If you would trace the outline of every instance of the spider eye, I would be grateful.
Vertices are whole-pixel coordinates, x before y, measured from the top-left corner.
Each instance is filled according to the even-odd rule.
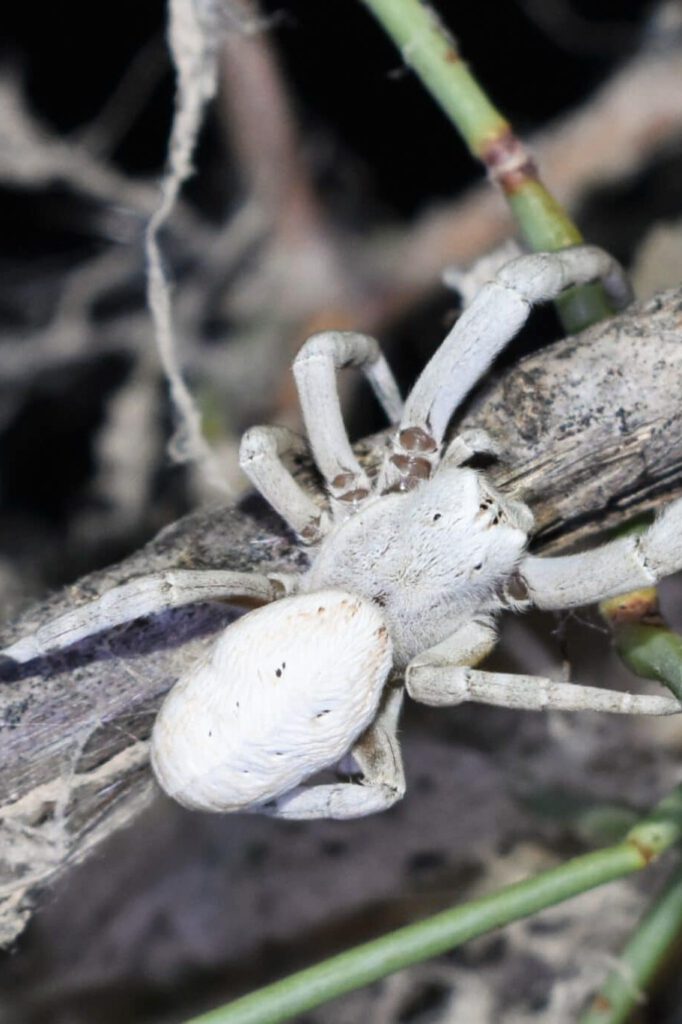
[[[473,566],[473,571],[479,571],[483,568],[483,563],[479,563]]]
[[[435,515],[434,513],[433,520],[431,521],[436,521],[442,517],[442,514],[440,513],[436,513]]]

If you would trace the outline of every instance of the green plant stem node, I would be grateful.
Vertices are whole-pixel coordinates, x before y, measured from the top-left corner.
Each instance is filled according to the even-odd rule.
[[[581,243],[582,235],[561,205],[540,181],[533,167],[524,168],[521,145],[515,138],[509,123],[491,102],[459,54],[455,42],[430,4],[417,0],[362,0],[398,48],[406,64],[411,67],[463,138],[471,153],[485,163],[493,177],[497,177],[491,155],[496,145],[507,146],[519,155],[522,164],[511,175],[509,183],[501,173],[500,183],[525,241],[533,251],[552,251]],[[574,333],[614,313],[601,284],[568,291],[556,304],[564,330]]]

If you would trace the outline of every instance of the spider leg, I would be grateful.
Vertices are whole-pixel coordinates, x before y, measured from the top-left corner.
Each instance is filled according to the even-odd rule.
[[[293,364],[293,369],[307,432],[316,462],[329,487],[332,497],[344,502],[354,502],[366,496],[370,490],[370,482],[352,450],[343,422],[336,381],[336,370],[346,366],[357,366],[367,378],[391,423],[397,423],[403,409],[397,385],[375,339],[355,332],[329,331],[313,335],[302,347]]]
[[[248,430],[242,437],[240,448],[240,466],[261,494],[305,543],[316,543],[328,531],[327,515],[295,480],[282,461],[287,453],[306,454],[309,448],[303,438],[284,427],[257,426]]]
[[[460,466],[476,456],[480,455],[498,457],[501,450],[499,446],[484,429],[477,428],[468,428],[456,435],[443,453],[441,465]]]
[[[597,711],[624,714],[653,715],[668,715],[682,712],[682,706],[675,698],[635,694],[564,682],[557,682],[545,677],[521,675],[483,671],[470,667],[467,662],[480,660],[494,639],[494,632],[489,624],[473,622],[469,624],[435,647],[413,659],[406,671],[406,690],[415,701],[433,706],[456,705],[467,701],[511,708],[528,710]]]
[[[526,556],[521,562],[519,573],[528,590],[528,602],[542,608],[554,610],[587,604],[643,587],[652,586],[665,576],[682,569],[682,499],[678,499],[663,510],[645,533],[620,537],[597,548],[578,554],[554,557]]]
[[[630,291],[621,268],[608,254],[593,246],[580,246],[555,252],[539,253],[522,256],[506,264],[481,290],[459,319],[421,374],[407,399],[392,451],[387,457],[382,476],[385,489],[408,489],[421,479],[429,476],[438,454],[448,424],[455,410],[501,350],[514,336],[525,322],[534,303],[554,298],[567,288],[601,279],[616,306],[626,305],[630,298]]]
[[[404,795],[405,785],[401,754],[397,737],[397,728],[403,694],[403,687],[391,687],[387,691],[376,719],[352,748],[352,756],[363,775],[362,783],[338,783],[296,788],[254,811],[285,819],[345,819],[361,817],[387,809]]]
[[[69,611],[37,628],[32,635],[23,638],[4,650],[0,654],[20,663],[63,649],[91,635],[138,618],[196,602],[240,597],[265,602],[271,601],[287,592],[286,579],[274,576],[270,578],[264,575],[217,570],[173,570],[140,577],[114,587],[94,600]]]

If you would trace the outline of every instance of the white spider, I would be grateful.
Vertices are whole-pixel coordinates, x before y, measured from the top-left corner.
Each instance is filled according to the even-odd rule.
[[[445,431],[455,410],[503,346],[522,327],[532,303],[553,298],[567,287],[601,279],[614,300],[623,305],[628,295],[620,269],[608,255],[592,246],[522,257],[507,264],[480,291],[426,367],[403,407],[395,383],[374,339],[355,333],[329,332],[312,337],[297,356],[294,372],[312,452],[329,494],[325,511],[302,489],[286,468],[282,457],[306,448],[302,440],[281,427],[257,427],[243,436],[241,466],[270,504],[312,549],[311,569],[301,574],[263,575],[222,571],[170,571],[133,580],[56,619],[3,653],[24,662],[122,622],[191,602],[240,596],[273,603],[248,613],[225,629],[208,654],[173,687],[159,713],[152,734],[152,765],[162,788],[185,806],[214,811],[259,811],[285,818],[352,818],[387,808],[402,796],[405,786],[396,732],[403,688],[417,701],[440,706],[472,701],[526,709],[600,710],[623,713],[672,714],[682,709],[672,697],[628,694],[536,677],[493,673],[473,668],[495,645],[494,617],[504,608],[564,609],[648,585],[682,567],[682,500],[671,504],[644,535],[620,538],[586,553],[543,559],[525,553],[533,518],[526,505],[494,490],[483,472],[465,465],[475,454],[493,452],[489,439],[480,431],[465,432],[444,446]],[[372,480],[357,460],[344,429],[335,382],[335,369],[351,364],[362,369],[395,428]],[[350,755],[363,781],[301,785],[310,777]]]

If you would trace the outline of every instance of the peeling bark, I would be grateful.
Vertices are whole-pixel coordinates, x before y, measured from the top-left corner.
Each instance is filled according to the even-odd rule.
[[[154,789],[147,763],[147,740],[156,709],[165,692],[237,613],[235,607],[214,603],[179,609],[100,634],[62,653],[21,667],[0,665],[0,942],[10,942],[22,930],[46,885],[144,809]],[[533,546],[540,551],[561,550],[629,516],[661,505],[682,490],[682,290],[675,290],[634,307],[625,315],[553,345],[516,365],[477,397],[460,425],[484,427],[501,443],[505,459],[488,470],[497,484],[525,495],[535,513],[539,530]],[[240,508],[202,509],[167,528],[147,546],[118,565],[89,576],[28,611],[0,637],[3,647],[63,611],[134,577],[167,568],[210,568],[278,571],[304,568],[307,556],[259,499],[251,498]],[[367,459],[368,445],[358,446]]]

